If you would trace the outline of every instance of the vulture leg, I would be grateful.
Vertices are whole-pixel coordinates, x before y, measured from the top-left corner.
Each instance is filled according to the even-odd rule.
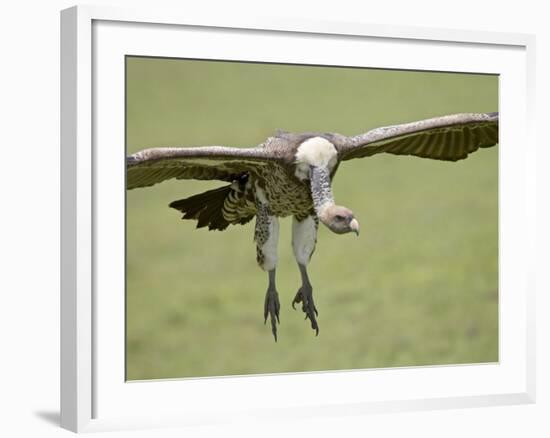
[[[271,328],[275,341],[277,341],[277,324],[279,324],[279,315],[280,305],[275,283],[275,276],[277,260],[277,247],[279,231],[279,225],[277,217],[272,214],[266,199],[260,191],[260,196],[257,192],[257,209],[256,216],[255,237],[257,252],[257,261],[259,265],[263,270],[268,272],[268,278],[269,282],[264,304],[264,324],[270,316]]]
[[[318,336],[319,330],[318,324],[316,318],[318,314],[313,298],[312,291],[312,286],[309,280],[307,272],[307,266],[315,249],[318,225],[318,217],[311,215],[300,221],[295,217],[293,218],[292,239],[293,251],[300,270],[302,280],[302,284],[295,297],[292,303],[294,309],[296,303],[302,303],[302,309],[306,316],[311,321],[311,327]]]
[[[279,318],[279,314],[280,306],[278,295],[275,284],[275,269],[268,271],[269,277],[269,282],[268,289],[266,293],[264,305],[264,325],[267,321],[268,314],[270,317],[271,327],[272,331],[275,341],[277,341],[277,324],[280,324]]]

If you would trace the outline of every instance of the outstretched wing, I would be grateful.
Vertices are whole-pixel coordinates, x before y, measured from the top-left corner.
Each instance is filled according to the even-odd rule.
[[[465,159],[468,155],[478,149],[493,146],[498,142],[498,112],[493,113],[468,113],[449,115],[409,123],[378,128],[363,134],[351,137],[338,146],[339,157],[343,160],[366,157],[383,152],[399,155],[410,155],[427,158],[450,161]]]
[[[244,149],[219,146],[208,146],[206,147],[199,147],[179,148],[175,147],[155,148],[143,150],[127,157],[127,189],[151,186],[169,179],[188,179],[232,181],[244,172],[257,173],[260,168],[276,160],[265,148],[259,147]]]

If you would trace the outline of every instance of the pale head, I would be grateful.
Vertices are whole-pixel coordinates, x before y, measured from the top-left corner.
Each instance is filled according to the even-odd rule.
[[[336,234],[343,234],[353,232],[359,235],[359,224],[352,211],[346,207],[335,205],[332,205],[325,207],[319,215],[320,221]]]

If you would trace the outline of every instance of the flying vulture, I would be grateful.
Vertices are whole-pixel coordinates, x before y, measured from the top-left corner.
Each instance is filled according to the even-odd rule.
[[[498,113],[461,113],[375,129],[363,134],[348,137],[337,133],[297,133],[279,132],[254,148],[237,148],[221,146],[191,147],[166,147],[145,149],[127,157],[127,190],[146,187],[171,179],[221,180],[229,184],[190,197],[172,202],[169,206],[183,213],[183,219],[197,220],[197,228],[207,227],[211,230],[225,230],[229,225],[244,224],[256,217],[254,238],[259,266],[268,273],[268,286],[264,304],[264,324],[270,316],[272,334],[276,342],[280,307],[275,278],[280,217],[293,216],[292,247],[301,275],[302,283],[292,302],[292,308],[299,302],[313,330],[318,334],[317,310],[313,299],[312,288],[307,272],[307,266],[314,251],[319,221],[338,235],[353,232],[359,235],[359,222],[350,209],[335,203],[330,183],[342,161],[385,153],[451,161],[463,160],[477,150],[495,145],[498,141]]]

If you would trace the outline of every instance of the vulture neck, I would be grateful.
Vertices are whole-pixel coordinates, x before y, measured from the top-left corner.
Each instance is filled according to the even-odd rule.
[[[325,223],[326,215],[328,208],[335,205],[331,187],[330,172],[326,167],[320,167],[310,166],[310,180],[312,197],[315,211],[321,222]]]

